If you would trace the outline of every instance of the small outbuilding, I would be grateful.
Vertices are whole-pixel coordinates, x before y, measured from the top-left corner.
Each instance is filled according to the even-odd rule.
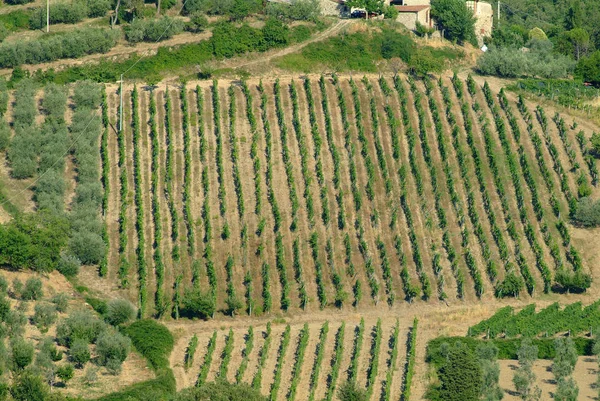
[[[398,14],[397,21],[401,23],[411,30],[415,30],[417,26],[417,22],[424,26],[428,28],[432,28],[433,26],[430,13],[431,13],[431,9],[430,5],[423,4],[421,5],[395,5],[394,7],[398,10]]]

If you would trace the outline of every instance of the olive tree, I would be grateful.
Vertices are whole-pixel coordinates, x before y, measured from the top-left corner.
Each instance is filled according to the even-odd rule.
[[[114,326],[117,326],[130,321],[135,318],[136,310],[132,303],[126,300],[122,299],[116,299],[108,302],[107,306],[107,310],[105,318],[108,323]]]

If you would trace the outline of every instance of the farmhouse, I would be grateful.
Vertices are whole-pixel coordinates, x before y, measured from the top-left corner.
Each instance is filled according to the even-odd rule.
[[[399,13],[397,19],[397,21],[401,23],[411,30],[415,30],[418,23],[428,28],[434,27],[430,16],[431,7],[427,4],[422,4],[420,5],[395,5],[395,7]],[[418,0],[414,0],[414,2],[418,2]]]

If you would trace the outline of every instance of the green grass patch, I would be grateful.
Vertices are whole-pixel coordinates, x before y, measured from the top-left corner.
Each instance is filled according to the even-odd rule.
[[[399,58],[417,73],[439,71],[450,62],[455,63],[464,57],[464,51],[450,47],[434,48],[427,46],[419,47],[407,33],[384,27],[381,31],[359,32],[351,34],[344,34],[309,44],[300,51],[275,59],[274,63],[278,68],[305,73],[320,72],[326,69],[337,71],[377,72],[379,63],[383,60],[395,58]]]
[[[4,24],[5,27],[10,31],[26,30],[29,29],[29,22],[31,11],[25,10],[16,10],[9,13],[4,14],[0,14],[0,24]]]

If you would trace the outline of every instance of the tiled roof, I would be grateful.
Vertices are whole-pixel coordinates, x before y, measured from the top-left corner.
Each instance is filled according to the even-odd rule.
[[[419,12],[426,9],[428,9],[431,7],[428,5],[424,5],[404,6],[396,5],[395,8],[401,13],[414,13]]]

